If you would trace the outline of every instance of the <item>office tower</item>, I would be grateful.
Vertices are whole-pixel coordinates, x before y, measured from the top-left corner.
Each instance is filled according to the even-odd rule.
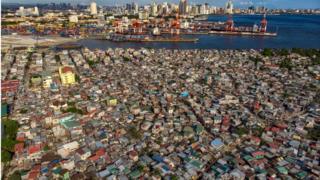
[[[34,7],[34,12],[33,12],[35,16],[39,16],[39,12],[38,7]]]
[[[133,10],[134,14],[137,14],[139,9],[139,8],[137,3],[133,2],[132,5]]]
[[[226,3],[226,13],[229,14],[233,14],[233,4],[231,0],[227,0],[229,1]]]
[[[97,4],[95,2],[91,2],[90,7],[90,14],[93,15],[97,15]]]
[[[153,2],[153,4],[151,6],[151,15],[153,16],[157,16],[158,14],[157,15],[158,11],[158,8],[155,2]]]
[[[179,7],[179,14],[183,15],[187,14],[187,0],[180,0]]]

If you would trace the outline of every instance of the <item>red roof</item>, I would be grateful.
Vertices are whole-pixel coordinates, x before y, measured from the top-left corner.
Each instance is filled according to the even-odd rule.
[[[105,150],[102,148],[100,148],[95,154],[99,156],[101,156],[105,154]]]
[[[37,178],[40,173],[41,172],[30,172],[28,178],[30,180],[37,179]]]
[[[280,129],[276,127],[272,127],[271,130],[271,131],[275,133],[280,132]]]
[[[93,161],[96,161],[97,160],[104,155],[105,155],[105,149],[101,148],[95,152],[95,155],[91,156],[89,159]]]
[[[250,139],[256,143],[260,143],[261,141],[262,140],[258,137],[257,137],[254,136]]]
[[[252,153],[253,158],[254,157],[258,156],[262,156],[266,154],[262,151],[256,151]]]
[[[16,138],[17,141],[21,141],[21,142],[25,141],[25,134],[23,133],[19,133]]]
[[[15,145],[14,149],[15,153],[19,153],[23,152],[24,148],[24,143],[19,143]]]
[[[28,154],[31,154],[39,152],[41,149],[41,145],[39,144],[35,145],[33,145],[28,148]]]
[[[66,66],[61,69],[62,73],[73,72],[73,68],[69,67],[70,66]]]
[[[42,166],[38,164],[38,165],[33,166],[31,170],[31,172],[40,172],[41,167]]]
[[[270,143],[268,144],[270,148],[274,149],[278,149],[279,145],[275,143]]]

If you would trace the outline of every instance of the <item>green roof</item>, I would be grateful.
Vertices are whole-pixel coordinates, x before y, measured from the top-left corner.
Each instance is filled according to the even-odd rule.
[[[296,177],[300,179],[304,179],[307,175],[307,172],[303,171],[298,173],[297,172]]]
[[[1,117],[7,116],[8,112],[8,105],[6,104],[1,104]]]
[[[65,128],[69,129],[80,126],[80,123],[77,121],[64,121],[66,122],[62,122],[62,124]]]
[[[134,171],[129,174],[130,178],[136,179],[140,177],[141,176],[141,172],[138,170],[136,170]]]
[[[288,172],[288,171],[285,167],[281,166],[278,166],[276,167],[279,172],[283,174],[287,174]]]
[[[69,180],[70,178],[69,172],[66,172],[64,175],[63,179],[65,180]]]
[[[250,161],[253,160],[253,157],[249,155],[247,155],[243,157],[246,161]]]
[[[259,155],[255,156],[255,159],[263,159],[265,157],[262,155]]]
[[[192,160],[190,163],[190,164],[198,169],[200,169],[204,166],[203,165],[200,161],[196,160]]]
[[[124,174],[129,174],[130,173],[130,169],[128,167],[124,167],[126,168],[122,171]]]

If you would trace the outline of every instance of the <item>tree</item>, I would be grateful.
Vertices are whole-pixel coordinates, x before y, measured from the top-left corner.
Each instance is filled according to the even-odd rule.
[[[291,59],[286,58],[285,59],[281,61],[279,65],[281,69],[282,68],[286,68],[290,71],[293,67],[293,65],[290,60]]]
[[[5,137],[11,139],[15,139],[18,128],[18,123],[16,121],[7,119],[7,120],[2,121],[4,127]]]
[[[289,55],[289,51],[286,49],[281,49],[277,51],[277,54],[280,56],[288,56]]]
[[[11,153],[7,151],[3,150],[1,152],[1,162],[6,163],[11,161]]]
[[[137,128],[132,126],[132,127],[129,128],[128,132],[131,137],[135,139],[140,139],[141,137],[141,135],[137,129]]]
[[[272,49],[268,48],[266,48],[262,51],[262,55],[265,56],[272,56],[273,54]]]
[[[308,133],[308,137],[311,139],[315,140],[319,140],[320,138],[320,125],[316,125],[316,126],[309,130]]]
[[[3,138],[1,142],[2,144],[2,148],[7,151],[13,152],[15,150],[13,150],[16,143],[17,143],[16,141],[9,138],[4,138],[4,140]]]
[[[15,171],[14,173],[9,176],[8,180],[21,180],[21,175],[19,171]]]

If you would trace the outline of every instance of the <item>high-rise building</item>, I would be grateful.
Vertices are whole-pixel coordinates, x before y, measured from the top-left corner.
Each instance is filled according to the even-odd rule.
[[[135,14],[137,14],[139,9],[139,7],[137,3],[133,2],[132,5],[134,15]]]
[[[153,16],[157,16],[158,14],[157,15],[158,11],[158,8],[155,2],[153,2],[153,4],[151,6],[151,15]]]
[[[179,14],[183,15],[187,14],[187,0],[180,0],[179,7]]]
[[[38,7],[34,7],[34,15],[39,16],[39,12]]]
[[[226,13],[229,14],[233,14],[233,4],[231,0],[227,0],[229,1],[226,3]]]
[[[90,14],[93,15],[97,15],[97,4],[95,2],[91,2],[90,7]]]
[[[67,85],[67,86],[75,83],[76,82],[75,79],[75,74],[73,68],[72,68],[68,66],[64,66],[59,68],[59,73],[62,85]]]
[[[27,8],[25,9],[22,5],[16,12],[17,15],[20,16],[39,16],[39,12],[38,7],[31,8]]]

